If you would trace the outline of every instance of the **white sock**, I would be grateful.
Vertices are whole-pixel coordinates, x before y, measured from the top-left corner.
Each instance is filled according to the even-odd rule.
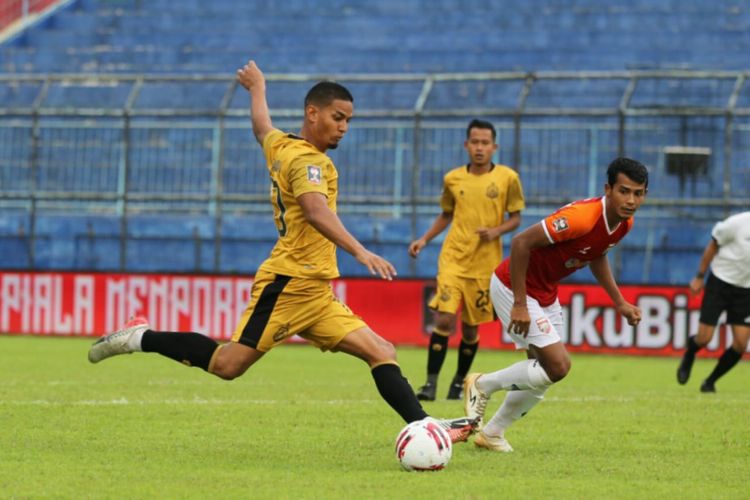
[[[552,383],[548,376],[537,360],[531,359],[518,362],[504,369],[495,372],[484,374],[477,380],[477,386],[479,390],[488,395],[500,390],[512,391],[544,388],[549,387]]]
[[[137,329],[129,338],[128,341],[128,345],[129,349],[133,352],[142,352],[141,342],[143,334],[148,328]]]
[[[506,429],[514,422],[526,414],[544,398],[544,394],[549,387],[543,388],[508,392],[503,403],[496,413],[484,427],[483,432],[490,436],[503,436]]]

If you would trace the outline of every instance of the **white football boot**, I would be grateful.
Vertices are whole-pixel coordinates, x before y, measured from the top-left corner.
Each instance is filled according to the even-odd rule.
[[[475,446],[494,451],[508,453],[513,451],[512,447],[508,442],[503,435],[499,436],[490,436],[481,431],[477,435],[474,441]]]
[[[119,330],[104,336],[97,340],[90,348],[88,355],[88,360],[92,363],[97,363],[102,360],[116,355],[125,354],[129,354],[137,350],[130,346],[130,338],[137,332],[142,332],[150,328],[148,322],[145,318],[139,317],[135,317],[130,320]]]
[[[465,378],[463,387],[464,397],[464,405],[465,415],[470,418],[478,419],[480,429],[482,426],[482,422],[486,409],[490,397],[477,388],[476,381],[482,375],[479,373],[472,373]]]

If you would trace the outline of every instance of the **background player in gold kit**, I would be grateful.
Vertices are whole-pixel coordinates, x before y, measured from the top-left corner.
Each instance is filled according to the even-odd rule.
[[[410,244],[408,253],[416,258],[423,247],[450,225],[439,256],[436,294],[428,305],[435,311],[435,325],[428,348],[427,381],[417,392],[418,399],[433,401],[436,396],[438,376],[446,355],[449,336],[455,332],[458,309],[462,309],[461,342],[458,351],[457,369],[447,395],[448,400],[462,398],[463,380],[471,366],[479,345],[478,324],[493,321],[494,316],[489,296],[489,278],[493,270],[502,260],[501,236],[517,228],[520,223],[520,213],[525,206],[519,175],[509,167],[492,164],[492,157],[497,149],[495,128],[490,122],[474,119],[468,126],[464,146],[469,155],[469,163],[448,172],[444,178],[443,192],[440,203],[442,211],[424,235]]]
[[[347,131],[353,114],[353,98],[346,88],[334,82],[321,82],[312,87],[305,98],[303,124],[299,136],[285,133],[273,127],[266,99],[266,80],[255,62],[251,61],[238,71],[238,80],[251,94],[251,117],[254,136],[263,148],[271,183],[271,201],[279,237],[270,255],[258,269],[249,302],[229,343],[222,345],[199,333],[155,332],[144,318],[135,318],[118,331],[99,339],[89,350],[89,360],[94,363],[115,355],[138,351],[155,352],[190,366],[197,366],[221,378],[230,380],[240,376],[269,351],[290,336],[299,335],[324,351],[341,351],[364,360],[369,366],[377,388],[383,398],[406,422],[428,418],[397,364],[395,347],[370,329],[365,322],[334,296],[329,280],[339,276],[336,259],[336,246],[351,254],[374,275],[390,281],[397,273],[388,261],[369,251],[346,230],[336,213],[338,171],[325,151],[336,148]],[[475,425],[467,418],[436,421],[449,431],[453,440],[465,440]]]

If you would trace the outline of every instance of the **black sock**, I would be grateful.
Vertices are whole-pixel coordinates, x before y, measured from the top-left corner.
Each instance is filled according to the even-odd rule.
[[[371,370],[377,388],[381,396],[407,423],[420,420],[428,416],[417,399],[412,388],[402,374],[399,366],[395,364],[388,363],[377,366]]]
[[[462,383],[470,369],[478,349],[479,344],[478,340],[472,344],[467,343],[464,339],[462,339],[458,350],[458,359],[457,370],[452,383]]]
[[[688,338],[687,345],[687,349],[685,355],[689,357],[694,357],[697,352],[704,347],[699,345],[695,342],[696,336],[692,336]]]
[[[212,356],[219,345],[216,341],[202,334],[191,332],[158,332],[147,329],[142,336],[141,347],[144,352],[155,352],[189,366],[195,366],[207,371]]]
[[[437,375],[439,374],[445,359],[447,351],[449,337],[433,331],[428,348],[427,375],[428,373],[428,381],[431,375],[437,381]]]
[[[742,357],[742,353],[737,352],[732,347],[728,347],[724,352],[719,359],[717,364],[711,374],[707,377],[706,382],[713,384],[721,377],[728,372],[731,368],[735,366]]]

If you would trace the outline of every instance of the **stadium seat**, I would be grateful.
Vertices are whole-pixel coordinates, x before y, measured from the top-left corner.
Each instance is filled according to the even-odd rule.
[[[227,0],[201,1],[80,0],[63,3],[60,9],[0,44],[0,70],[4,75],[61,73],[194,74],[228,77],[249,57],[257,58],[266,73],[338,74],[577,70],[677,67],[746,70],[750,39],[741,28],[750,25],[750,9],[724,8],[702,0],[621,0],[577,4],[556,0],[544,4],[492,1],[476,12],[466,10],[462,0],[356,2],[331,0],[324,11],[312,13],[310,0],[292,0],[282,3]],[[106,113],[122,109],[133,89],[131,84],[52,82],[47,89],[42,81],[11,83],[0,82],[0,105],[5,111],[0,129],[0,186],[4,193],[96,193],[114,197],[125,187],[135,198],[128,201],[127,267],[133,270],[206,270],[253,272],[277,237],[268,212],[268,175],[246,116],[248,95],[239,88],[229,106],[234,115],[225,118],[221,148],[216,147],[220,131],[218,114],[200,118],[186,115],[201,110],[217,111],[230,81],[145,82],[139,87],[130,119],[44,115],[79,107]],[[464,124],[423,121],[418,152],[412,120],[400,121],[385,132],[360,121],[346,140],[358,146],[330,152],[340,170],[339,212],[354,235],[414,276],[433,277],[443,233],[414,261],[405,256],[405,245],[428,228],[435,215],[419,216],[415,232],[405,207],[411,200],[411,162],[420,158],[418,205],[435,213],[445,171],[467,160],[462,147]],[[537,212],[581,197],[598,195],[601,183],[582,185],[580,173],[605,163],[619,152],[618,120],[614,117],[577,119],[524,116],[518,170],[531,198],[546,200]],[[724,135],[713,130],[724,117],[674,123],[655,135],[648,118],[627,117],[632,126],[623,138],[628,152],[651,166],[650,196],[661,199],[725,199]],[[689,209],[694,227],[684,228],[682,214],[648,215],[649,226],[638,225],[623,246],[623,278],[680,281],[684,273],[665,264],[687,262],[703,245],[713,215]],[[77,237],[61,235],[45,213],[38,225],[38,265],[112,270],[120,266],[119,219],[93,212],[90,219],[73,217],[68,225],[54,220]],[[629,79],[602,80],[581,78],[536,82],[525,103],[527,109],[617,107]],[[436,81],[425,104],[426,111],[516,107],[525,79],[506,81]],[[639,82],[631,106],[724,106],[735,82],[731,78],[700,81]],[[393,82],[345,82],[353,91],[358,109],[412,111],[425,82]],[[661,152],[664,146],[687,140],[714,150],[707,174],[683,180],[666,172]],[[740,200],[750,197],[743,137],[735,132],[733,155],[728,197]],[[268,97],[272,109],[298,109],[309,81],[276,82]],[[491,118],[499,126],[500,162],[515,162],[514,117]],[[27,115],[17,121],[13,109],[31,107],[45,90],[39,122]],[[137,116],[145,108],[177,109],[171,118]],[[299,126],[298,115],[275,118],[275,125],[294,132]],[[342,254],[343,274],[363,275],[359,265]],[[22,239],[6,230],[0,245],[22,245]],[[220,208],[212,198],[217,192],[234,197]],[[224,209],[221,229],[207,212]],[[111,214],[115,203],[96,203],[96,210]],[[741,92],[738,106],[749,107],[747,92]],[[193,199],[208,200],[199,210],[189,203]],[[744,118],[738,117],[736,131],[747,128]],[[186,219],[164,214],[183,209]],[[647,260],[641,267],[624,260]]]

